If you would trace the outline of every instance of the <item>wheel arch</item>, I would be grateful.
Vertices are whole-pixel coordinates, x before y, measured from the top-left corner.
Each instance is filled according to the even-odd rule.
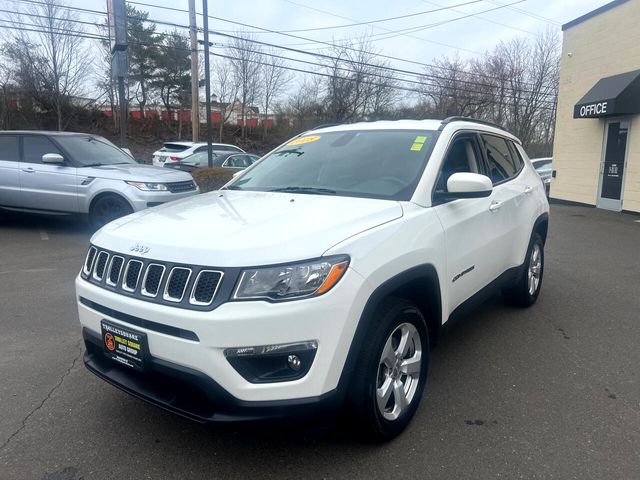
[[[531,237],[533,237],[533,233],[539,233],[543,241],[543,246],[546,242],[548,231],[549,214],[545,212],[538,217],[534,223]]]
[[[339,389],[343,391],[347,390],[365,337],[368,330],[373,327],[374,313],[383,300],[390,297],[402,298],[413,303],[419,308],[426,320],[429,337],[430,348],[434,347],[441,335],[442,327],[442,303],[438,273],[432,264],[424,264],[412,268],[398,274],[377,287],[369,297],[361,314],[356,331],[351,343],[339,382]]]

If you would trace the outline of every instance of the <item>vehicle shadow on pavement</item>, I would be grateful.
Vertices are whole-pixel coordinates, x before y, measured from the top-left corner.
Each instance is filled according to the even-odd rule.
[[[47,215],[17,212],[0,211],[0,230],[5,229],[9,229],[25,231],[32,230],[45,237],[49,234],[85,234],[89,236],[95,231],[89,225],[86,218],[76,215]]]

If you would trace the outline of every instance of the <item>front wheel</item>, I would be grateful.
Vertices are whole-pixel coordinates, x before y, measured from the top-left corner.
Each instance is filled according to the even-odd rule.
[[[391,439],[403,431],[414,416],[423,394],[427,378],[429,358],[429,346],[426,322],[420,310],[410,302],[400,299],[388,299],[381,304],[377,311],[370,330],[365,338],[352,383],[350,399],[351,418],[368,438],[379,440]]]
[[[520,307],[528,307],[535,303],[541,290],[544,268],[544,242],[539,234],[535,233],[532,238],[528,249],[524,267],[517,282],[512,286],[502,290],[503,296],[506,302],[512,305]]]
[[[129,214],[133,213],[133,210],[126,200],[119,196],[110,194],[98,198],[93,205],[89,214],[89,222],[92,227],[96,229],[100,228],[113,220]]]

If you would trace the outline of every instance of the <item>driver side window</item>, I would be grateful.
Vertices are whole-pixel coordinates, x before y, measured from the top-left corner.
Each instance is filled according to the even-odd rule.
[[[479,167],[480,163],[476,139],[475,136],[463,136],[455,138],[444,159],[436,184],[436,192],[447,192],[447,182],[450,176],[456,173],[481,173]]]

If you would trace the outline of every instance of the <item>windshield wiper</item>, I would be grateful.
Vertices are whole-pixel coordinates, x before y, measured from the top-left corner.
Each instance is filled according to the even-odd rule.
[[[106,165],[106,164],[100,162],[96,162],[94,163],[84,164],[80,166],[82,167],[96,167]]]
[[[290,186],[288,187],[284,187],[272,189],[268,190],[271,192],[278,192],[301,193],[315,194],[328,195],[336,195],[337,192],[334,190],[326,188],[315,187],[295,186]]]

